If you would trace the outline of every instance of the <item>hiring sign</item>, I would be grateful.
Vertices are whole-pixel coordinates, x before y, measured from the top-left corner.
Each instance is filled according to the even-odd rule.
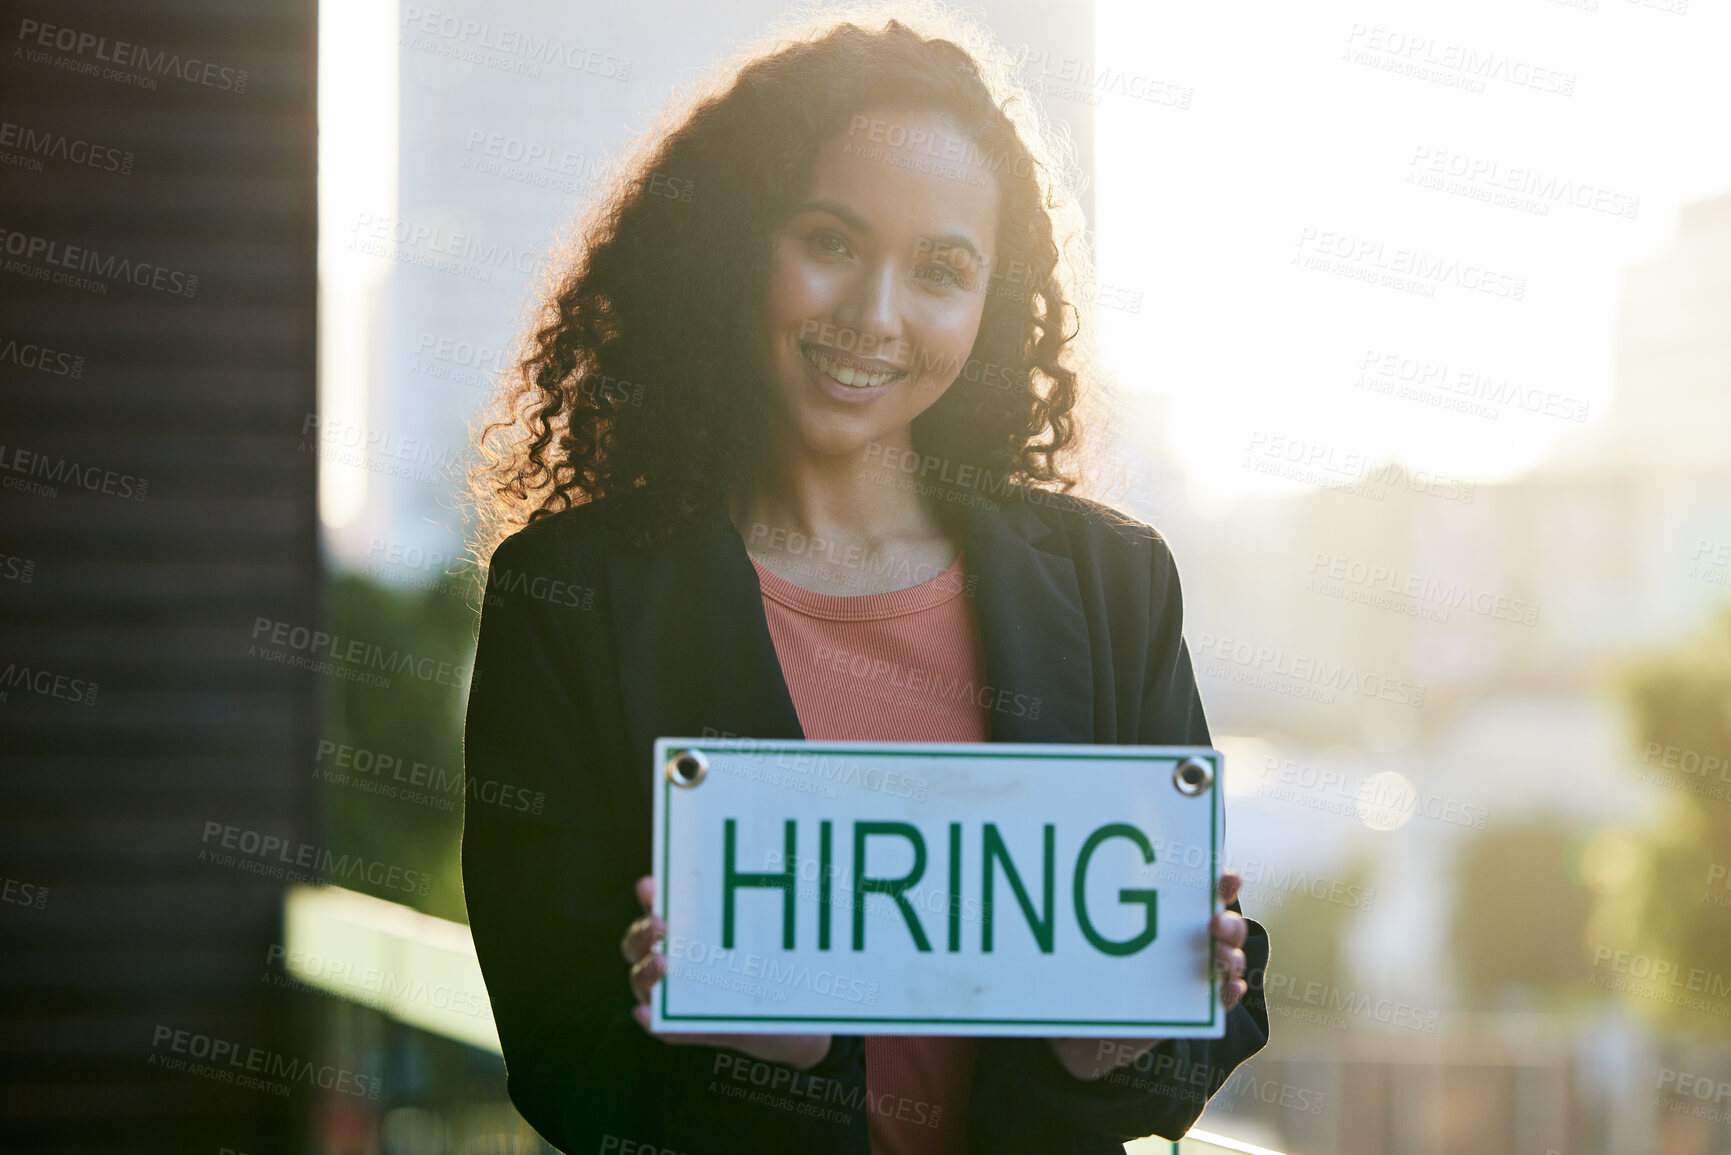
[[[865,743],[661,738],[655,745],[653,846],[657,912],[665,918],[668,971],[651,1003],[654,1030],[678,1032],[1170,1037],[1220,1037],[1225,1027],[1212,968],[1208,923],[1216,910],[1222,834],[1221,754],[1208,748],[980,743]]]

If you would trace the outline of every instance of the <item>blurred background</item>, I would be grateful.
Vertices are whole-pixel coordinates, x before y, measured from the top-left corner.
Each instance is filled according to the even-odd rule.
[[[1020,62],[1020,78],[1073,147],[1098,266],[1099,339],[1112,377],[1101,494],[1166,533],[1183,572],[1189,641],[1228,777],[1228,863],[1246,876],[1245,911],[1270,927],[1272,1043],[1215,1097],[1202,1126],[1292,1155],[1714,1155],[1731,1149],[1731,154],[1724,146],[1731,12],[1698,0],[1523,0],[1208,6],[1120,1],[993,0],[974,9]],[[460,880],[461,724],[478,602],[459,487],[469,428],[561,236],[597,179],[680,87],[774,26],[780,0],[602,5],[510,0],[85,3],[5,4],[0,121],[0,1148],[22,1150],[471,1154],[543,1150],[512,1109],[467,931]],[[356,681],[326,655],[353,643],[430,672]]]

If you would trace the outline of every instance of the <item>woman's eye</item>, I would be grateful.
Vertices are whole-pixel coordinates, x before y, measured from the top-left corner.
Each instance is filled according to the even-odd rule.
[[[917,275],[937,285],[961,287],[963,283],[960,273],[952,266],[946,263],[938,262],[932,262],[922,267]]]
[[[849,251],[845,242],[839,235],[829,231],[822,231],[812,235],[809,239],[811,246],[820,252],[832,255],[845,255]]]

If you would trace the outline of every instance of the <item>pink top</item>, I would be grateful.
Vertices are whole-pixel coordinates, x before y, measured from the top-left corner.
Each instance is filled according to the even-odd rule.
[[[833,595],[806,590],[773,573],[754,557],[770,634],[802,728],[807,740],[984,741],[988,737],[987,716],[977,697],[984,680],[984,662],[961,557],[936,579],[881,595]],[[967,1149],[967,1111],[977,1039],[924,1036],[868,1036],[865,1043],[869,1132],[873,1155],[962,1155]]]

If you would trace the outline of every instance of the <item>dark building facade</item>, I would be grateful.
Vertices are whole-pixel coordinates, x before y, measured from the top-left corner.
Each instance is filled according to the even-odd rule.
[[[314,458],[297,449],[302,418],[315,410],[316,5],[309,0],[130,4],[58,1],[5,5],[0,73],[0,690],[0,1150],[251,1152],[295,1149],[295,1129],[321,1091],[298,1072],[325,1064],[316,1032],[297,1024],[261,973],[280,928],[283,881],[216,854],[230,828],[294,842],[314,828],[306,767],[316,709],[314,680],[248,654],[258,620],[317,621],[319,580]],[[248,1086],[247,1074],[294,1069],[290,1094]]]

